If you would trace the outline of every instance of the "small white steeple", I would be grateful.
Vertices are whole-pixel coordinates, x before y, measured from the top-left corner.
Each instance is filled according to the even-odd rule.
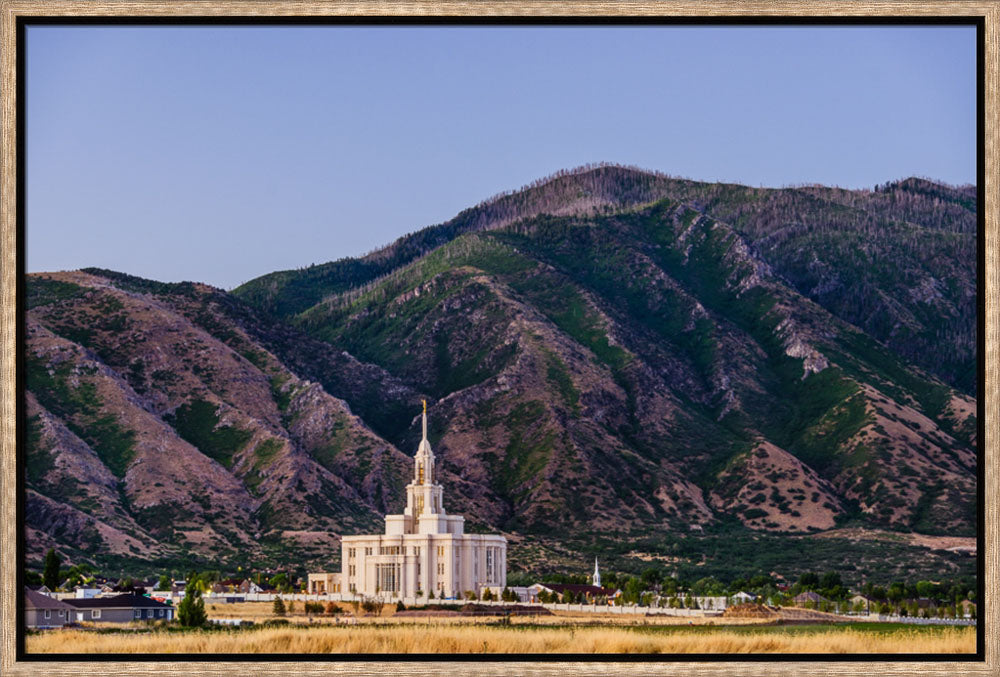
[[[601,582],[600,575],[598,567],[598,561],[595,555],[595,567],[593,577],[592,585],[599,587],[601,587]]]

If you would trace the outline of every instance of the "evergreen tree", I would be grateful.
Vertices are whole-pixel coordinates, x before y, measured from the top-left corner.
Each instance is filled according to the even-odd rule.
[[[286,612],[285,604],[280,596],[276,596],[273,603],[272,611],[275,615],[280,616],[284,616]]]
[[[49,549],[46,555],[43,573],[44,585],[52,591],[56,590],[59,584],[59,572],[62,561],[56,553],[54,549]]]
[[[187,627],[199,627],[205,624],[207,620],[207,615],[205,609],[204,601],[199,590],[195,588],[186,592],[178,607],[177,614],[177,618],[181,625]]]

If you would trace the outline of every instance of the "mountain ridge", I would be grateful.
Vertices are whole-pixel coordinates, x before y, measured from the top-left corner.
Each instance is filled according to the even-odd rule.
[[[103,514],[97,530],[122,527],[121,555],[145,541],[159,556],[233,558],[242,548],[263,563],[302,547],[302,562],[328,561],[336,535],[370,528],[397,505],[416,435],[413,413],[424,396],[432,402],[431,440],[438,452],[450,511],[465,513],[472,527],[506,532],[526,569],[578,549],[582,537],[611,529],[675,539],[695,525],[708,532],[769,533],[800,539],[851,523],[925,533],[975,533],[976,402],[886,345],[801,291],[783,272],[798,270],[785,260],[760,253],[788,234],[788,225],[761,231],[775,200],[760,198],[766,207],[740,207],[731,194],[746,187],[686,188],[706,204],[668,197],[639,201],[655,182],[679,179],[643,178],[613,206],[610,194],[584,195],[582,211],[521,217],[493,227],[468,230],[365,282],[332,294],[294,314],[268,311],[271,301],[194,284],[164,284],[101,270],[29,276],[29,388],[41,429],[29,453],[32,531],[40,548],[66,538],[64,525]],[[185,508],[171,514],[185,529],[169,528],[141,509],[159,492],[158,475],[140,472],[125,450],[132,430],[144,457],[142,426],[104,401],[134,401],[166,430],[166,445],[230,477],[241,500],[199,509],[195,495],[172,489]],[[859,233],[889,221],[851,211],[851,202],[902,203],[916,221],[940,221],[939,227],[898,225],[888,232],[912,234],[917,228],[967,241],[967,207],[942,200],[935,187],[916,183],[923,197],[901,199],[893,187],[864,196],[834,193]],[[60,471],[89,448],[126,493],[108,514],[66,491]],[[781,198],[826,214],[833,200],[811,201],[811,189]],[[101,405],[89,410],[75,395],[90,382],[101,396]],[[745,223],[735,227],[709,214],[726,209]],[[967,270],[938,282],[960,292]],[[71,554],[88,557],[79,539],[60,543]],[[81,432],[74,441],[53,431],[59,423]],[[400,244],[404,259],[427,240]],[[805,234],[817,217],[811,212],[798,219]],[[970,196],[945,186],[943,194],[961,202]],[[212,537],[236,546],[212,549]]]

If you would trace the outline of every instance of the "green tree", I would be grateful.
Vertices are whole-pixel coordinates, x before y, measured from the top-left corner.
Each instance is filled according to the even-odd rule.
[[[159,577],[157,585],[155,589],[158,591],[167,591],[171,589],[172,582],[169,576],[164,574]]]
[[[899,582],[893,582],[887,590],[887,598],[892,602],[897,603],[902,600],[905,594],[905,587],[903,583]]]
[[[190,590],[186,590],[184,597],[178,606],[177,615],[178,620],[182,626],[189,627],[199,627],[205,624],[207,620],[207,616],[203,599],[199,590],[196,588]]]
[[[44,585],[52,591],[56,590],[59,584],[59,573],[62,560],[57,554],[54,549],[49,549],[46,555],[43,574]]]
[[[821,589],[826,590],[830,590],[836,587],[842,586],[842,581],[839,573],[833,572],[826,572],[820,578],[818,584]]]
[[[642,584],[640,579],[636,577],[630,577],[625,584],[622,594],[622,600],[626,603],[637,603],[643,590]]]
[[[292,586],[286,573],[282,572],[272,577],[269,581],[269,584],[279,591],[282,592],[287,592]]]
[[[801,574],[798,580],[799,585],[806,590],[811,590],[816,588],[819,584],[819,576],[813,572],[806,572]]]
[[[641,574],[641,578],[644,588],[648,589],[661,583],[663,576],[661,569],[651,567],[644,570]]]
[[[676,595],[678,588],[678,583],[676,579],[672,577],[665,577],[660,584],[660,588],[661,594],[669,596]]]
[[[280,596],[276,596],[273,603],[272,608],[272,613],[278,616],[284,616],[286,613],[286,608],[284,602]]]

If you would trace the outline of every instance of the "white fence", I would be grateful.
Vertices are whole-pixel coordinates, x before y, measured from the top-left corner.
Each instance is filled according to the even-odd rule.
[[[604,604],[527,603],[523,602],[486,601],[458,599],[443,599],[403,598],[402,602],[407,606],[436,606],[460,605],[471,603],[483,606],[504,607],[508,606],[541,607],[549,610],[560,611],[621,614],[628,615],[654,615],[689,617],[721,616],[722,610],[680,609],[649,607],[632,605],[620,606],[611,606]],[[303,593],[209,593],[204,596],[207,603],[224,604],[229,600],[233,602],[272,602],[277,596],[286,601],[317,601],[321,602],[336,601],[364,601],[365,597],[344,593],[311,594]]]
[[[684,617],[718,617],[724,612],[720,609],[692,609],[651,607],[631,605],[615,606],[590,604],[537,603],[448,599],[402,598],[405,606],[473,604],[487,606],[527,606],[542,607],[549,610],[634,615],[654,615]],[[216,605],[231,602],[272,602],[277,596],[286,601],[317,601],[322,602],[337,601],[341,602],[364,601],[364,596],[345,593],[309,594],[305,593],[205,593],[205,601]],[[859,620],[927,625],[932,624],[959,625],[976,625],[976,619],[966,618],[924,618],[890,615],[851,615]],[[183,593],[177,594],[153,592],[153,596],[160,596],[178,601],[183,598]]]
[[[934,624],[973,626],[977,625],[977,619],[967,618],[923,618],[907,616],[887,615],[873,615],[868,618],[872,621],[900,623],[923,625]]]

